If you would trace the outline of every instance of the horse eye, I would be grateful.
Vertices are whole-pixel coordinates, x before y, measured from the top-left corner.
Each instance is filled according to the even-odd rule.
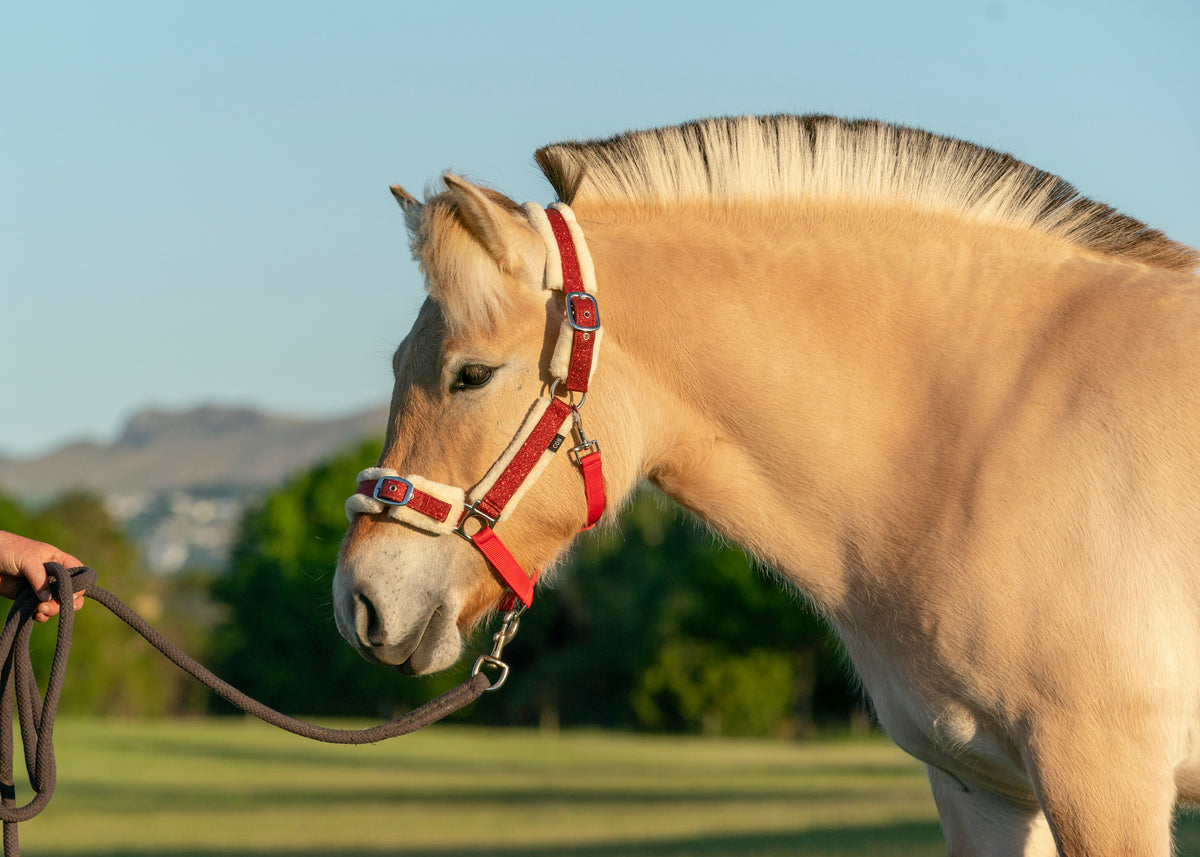
[[[481,364],[468,364],[460,368],[451,387],[453,391],[459,391],[481,387],[490,382],[494,369]]]

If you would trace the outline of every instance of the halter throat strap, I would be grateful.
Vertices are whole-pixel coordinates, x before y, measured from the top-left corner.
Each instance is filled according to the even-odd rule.
[[[508,448],[468,496],[462,489],[382,468],[368,468],[358,475],[358,490],[345,503],[349,520],[360,514],[386,514],[393,519],[436,534],[457,534],[476,546],[512,593],[506,607],[510,609],[517,600],[529,607],[540,569],[529,575],[495,533],[496,523],[514,507],[574,431],[580,442],[569,451],[582,476],[587,507],[586,531],[595,525],[606,508],[600,444],[585,437],[579,409],[585,401],[602,332],[595,290],[594,270],[582,233],[569,207],[559,202],[546,209],[532,202],[524,206],[531,224],[547,244],[545,288],[564,292],[565,313],[549,368],[554,379],[548,396],[537,399]]]

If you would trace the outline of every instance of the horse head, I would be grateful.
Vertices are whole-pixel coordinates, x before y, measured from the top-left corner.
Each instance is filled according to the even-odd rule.
[[[471,537],[494,526],[522,570],[541,569],[554,562],[587,520],[579,469],[571,456],[552,454],[570,438],[579,403],[550,370],[570,298],[546,284],[554,275],[557,250],[546,238],[546,213],[536,206],[521,207],[505,197],[446,174],[445,191],[421,203],[398,187],[392,190],[402,207],[429,294],[411,330],[394,354],[395,381],[385,445],[377,467],[359,476],[368,488],[346,503],[351,523],[341,551],[333,586],[336,621],[341,634],[368,659],[419,675],[449,667],[459,658],[466,633],[483,617],[502,604],[509,591]],[[496,480],[504,462],[513,458],[540,414],[559,440],[535,455],[534,473],[506,499],[502,524],[472,506]]]

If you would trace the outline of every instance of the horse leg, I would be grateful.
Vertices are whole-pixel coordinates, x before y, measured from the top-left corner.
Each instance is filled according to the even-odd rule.
[[[1031,736],[1028,747],[1029,765],[1038,799],[1049,822],[1062,857],[1169,857],[1173,854],[1172,825],[1176,790],[1167,751],[1150,739],[1138,744],[1138,729],[1126,723],[1124,732],[1105,732],[1100,740],[1087,740],[1086,727],[1072,729],[1068,723],[1061,728]]]
[[[1055,857],[1057,849],[1047,821],[1036,802],[1018,802],[979,788],[969,788],[937,768],[927,767],[929,778],[950,857]]]

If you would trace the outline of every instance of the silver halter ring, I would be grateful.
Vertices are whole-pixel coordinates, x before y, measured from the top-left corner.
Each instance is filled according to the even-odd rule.
[[[586,392],[581,393],[581,397],[578,403],[571,402],[570,397],[574,391],[566,390],[567,394],[565,400],[576,413],[585,403],[587,396]],[[560,384],[565,385],[565,380],[557,377],[552,383],[549,394],[552,399],[557,397],[557,389]]]

